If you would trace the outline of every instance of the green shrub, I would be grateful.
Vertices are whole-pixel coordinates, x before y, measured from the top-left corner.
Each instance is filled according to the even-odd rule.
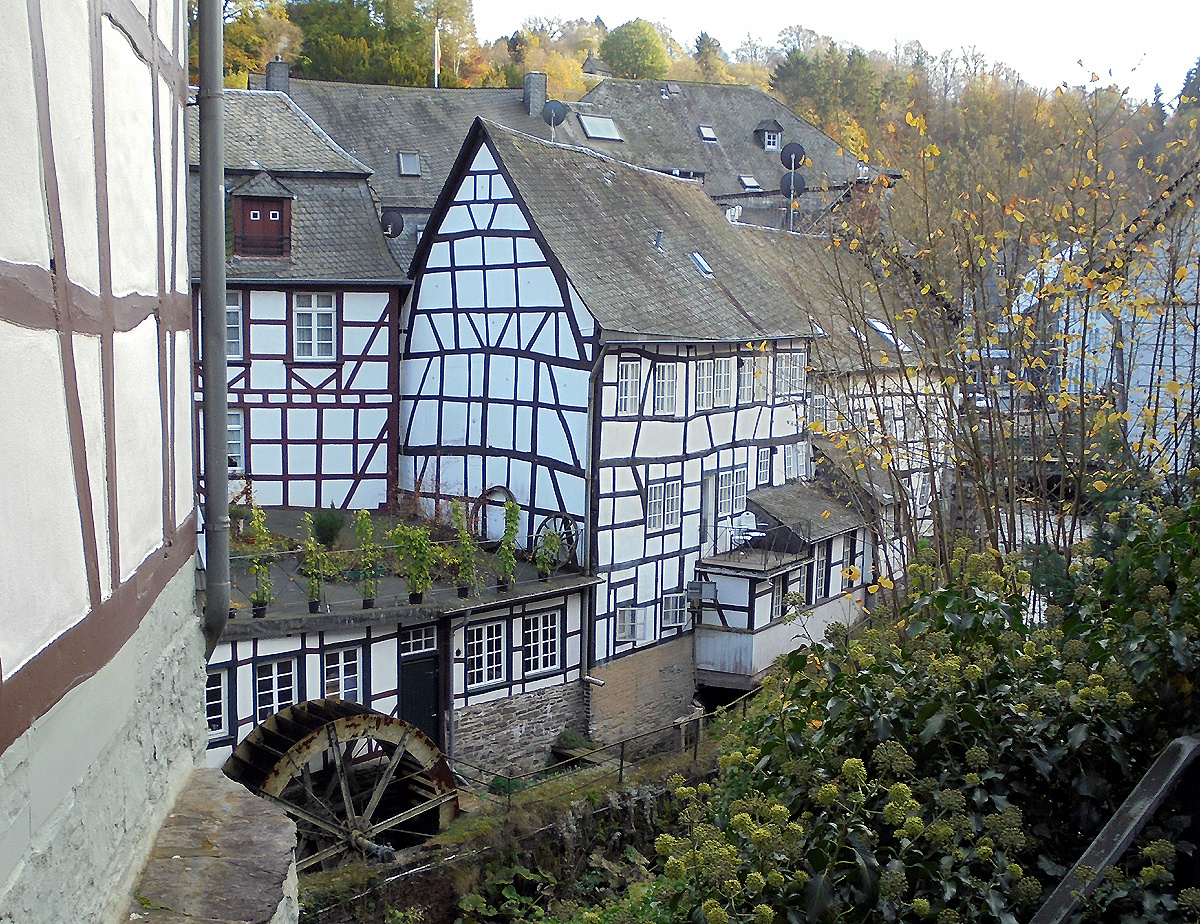
[[[316,540],[327,548],[332,548],[337,540],[346,521],[346,512],[331,508],[318,510],[313,516],[312,535]]]
[[[1169,739],[1198,726],[1190,692],[1200,663],[1200,505],[1191,511],[1131,505],[1111,515],[1093,544],[1110,557],[1076,555],[1074,604],[1053,610],[1047,625],[1028,625],[1023,614],[1029,576],[1018,559],[961,550],[960,584],[940,588],[910,604],[898,627],[872,628],[853,638],[838,625],[824,639],[790,655],[786,671],[763,687],[762,712],[726,743],[717,784],[675,789],[691,829],[683,836],[662,835],[657,845],[663,872],[657,889],[635,909],[643,920],[856,922],[1001,922],[1025,921],[1071,867]],[[1195,918],[1177,909],[1173,867],[1176,856],[1193,850],[1181,836],[1189,817],[1170,808],[1155,817],[1116,868],[1106,871],[1091,904],[1113,922],[1176,922]]]

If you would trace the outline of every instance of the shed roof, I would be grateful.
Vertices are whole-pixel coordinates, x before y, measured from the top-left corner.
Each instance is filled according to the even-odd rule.
[[[763,514],[794,533],[805,542],[812,543],[848,532],[864,525],[862,515],[815,483],[807,481],[795,481],[778,487],[762,488],[750,492],[747,496],[747,506],[757,514]]]

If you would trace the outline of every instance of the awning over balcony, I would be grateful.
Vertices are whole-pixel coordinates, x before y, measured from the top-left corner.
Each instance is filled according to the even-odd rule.
[[[784,527],[805,543],[811,544],[864,526],[864,519],[860,513],[813,482],[800,481],[777,487],[758,489],[747,494],[747,506],[761,519],[767,519],[773,528]]]

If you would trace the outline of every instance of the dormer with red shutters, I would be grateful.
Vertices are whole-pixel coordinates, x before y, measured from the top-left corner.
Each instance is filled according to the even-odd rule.
[[[233,201],[233,257],[288,258],[291,252],[291,208],[294,195],[281,183],[265,173],[259,173],[231,190]]]

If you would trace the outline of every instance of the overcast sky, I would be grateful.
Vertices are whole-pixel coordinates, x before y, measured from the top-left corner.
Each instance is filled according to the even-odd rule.
[[[930,0],[907,4],[869,0],[812,4],[787,4],[774,0],[739,2],[707,0],[537,0],[473,0],[477,37],[482,43],[513,33],[529,16],[594,19],[598,14],[610,29],[638,17],[667,24],[676,40],[688,48],[701,31],[708,31],[731,53],[748,34],[773,46],[782,28],[797,24],[844,43],[891,53],[896,41],[918,40],[930,52],[974,46],[991,61],[1000,61],[1013,67],[1027,82],[1043,88],[1087,82],[1093,72],[1144,100],[1152,97],[1154,84],[1161,84],[1167,105],[1180,91],[1186,74],[1200,56],[1200,5],[1193,0],[1156,0],[1143,6],[1111,1],[1087,4],[1012,2],[1007,4]]]

